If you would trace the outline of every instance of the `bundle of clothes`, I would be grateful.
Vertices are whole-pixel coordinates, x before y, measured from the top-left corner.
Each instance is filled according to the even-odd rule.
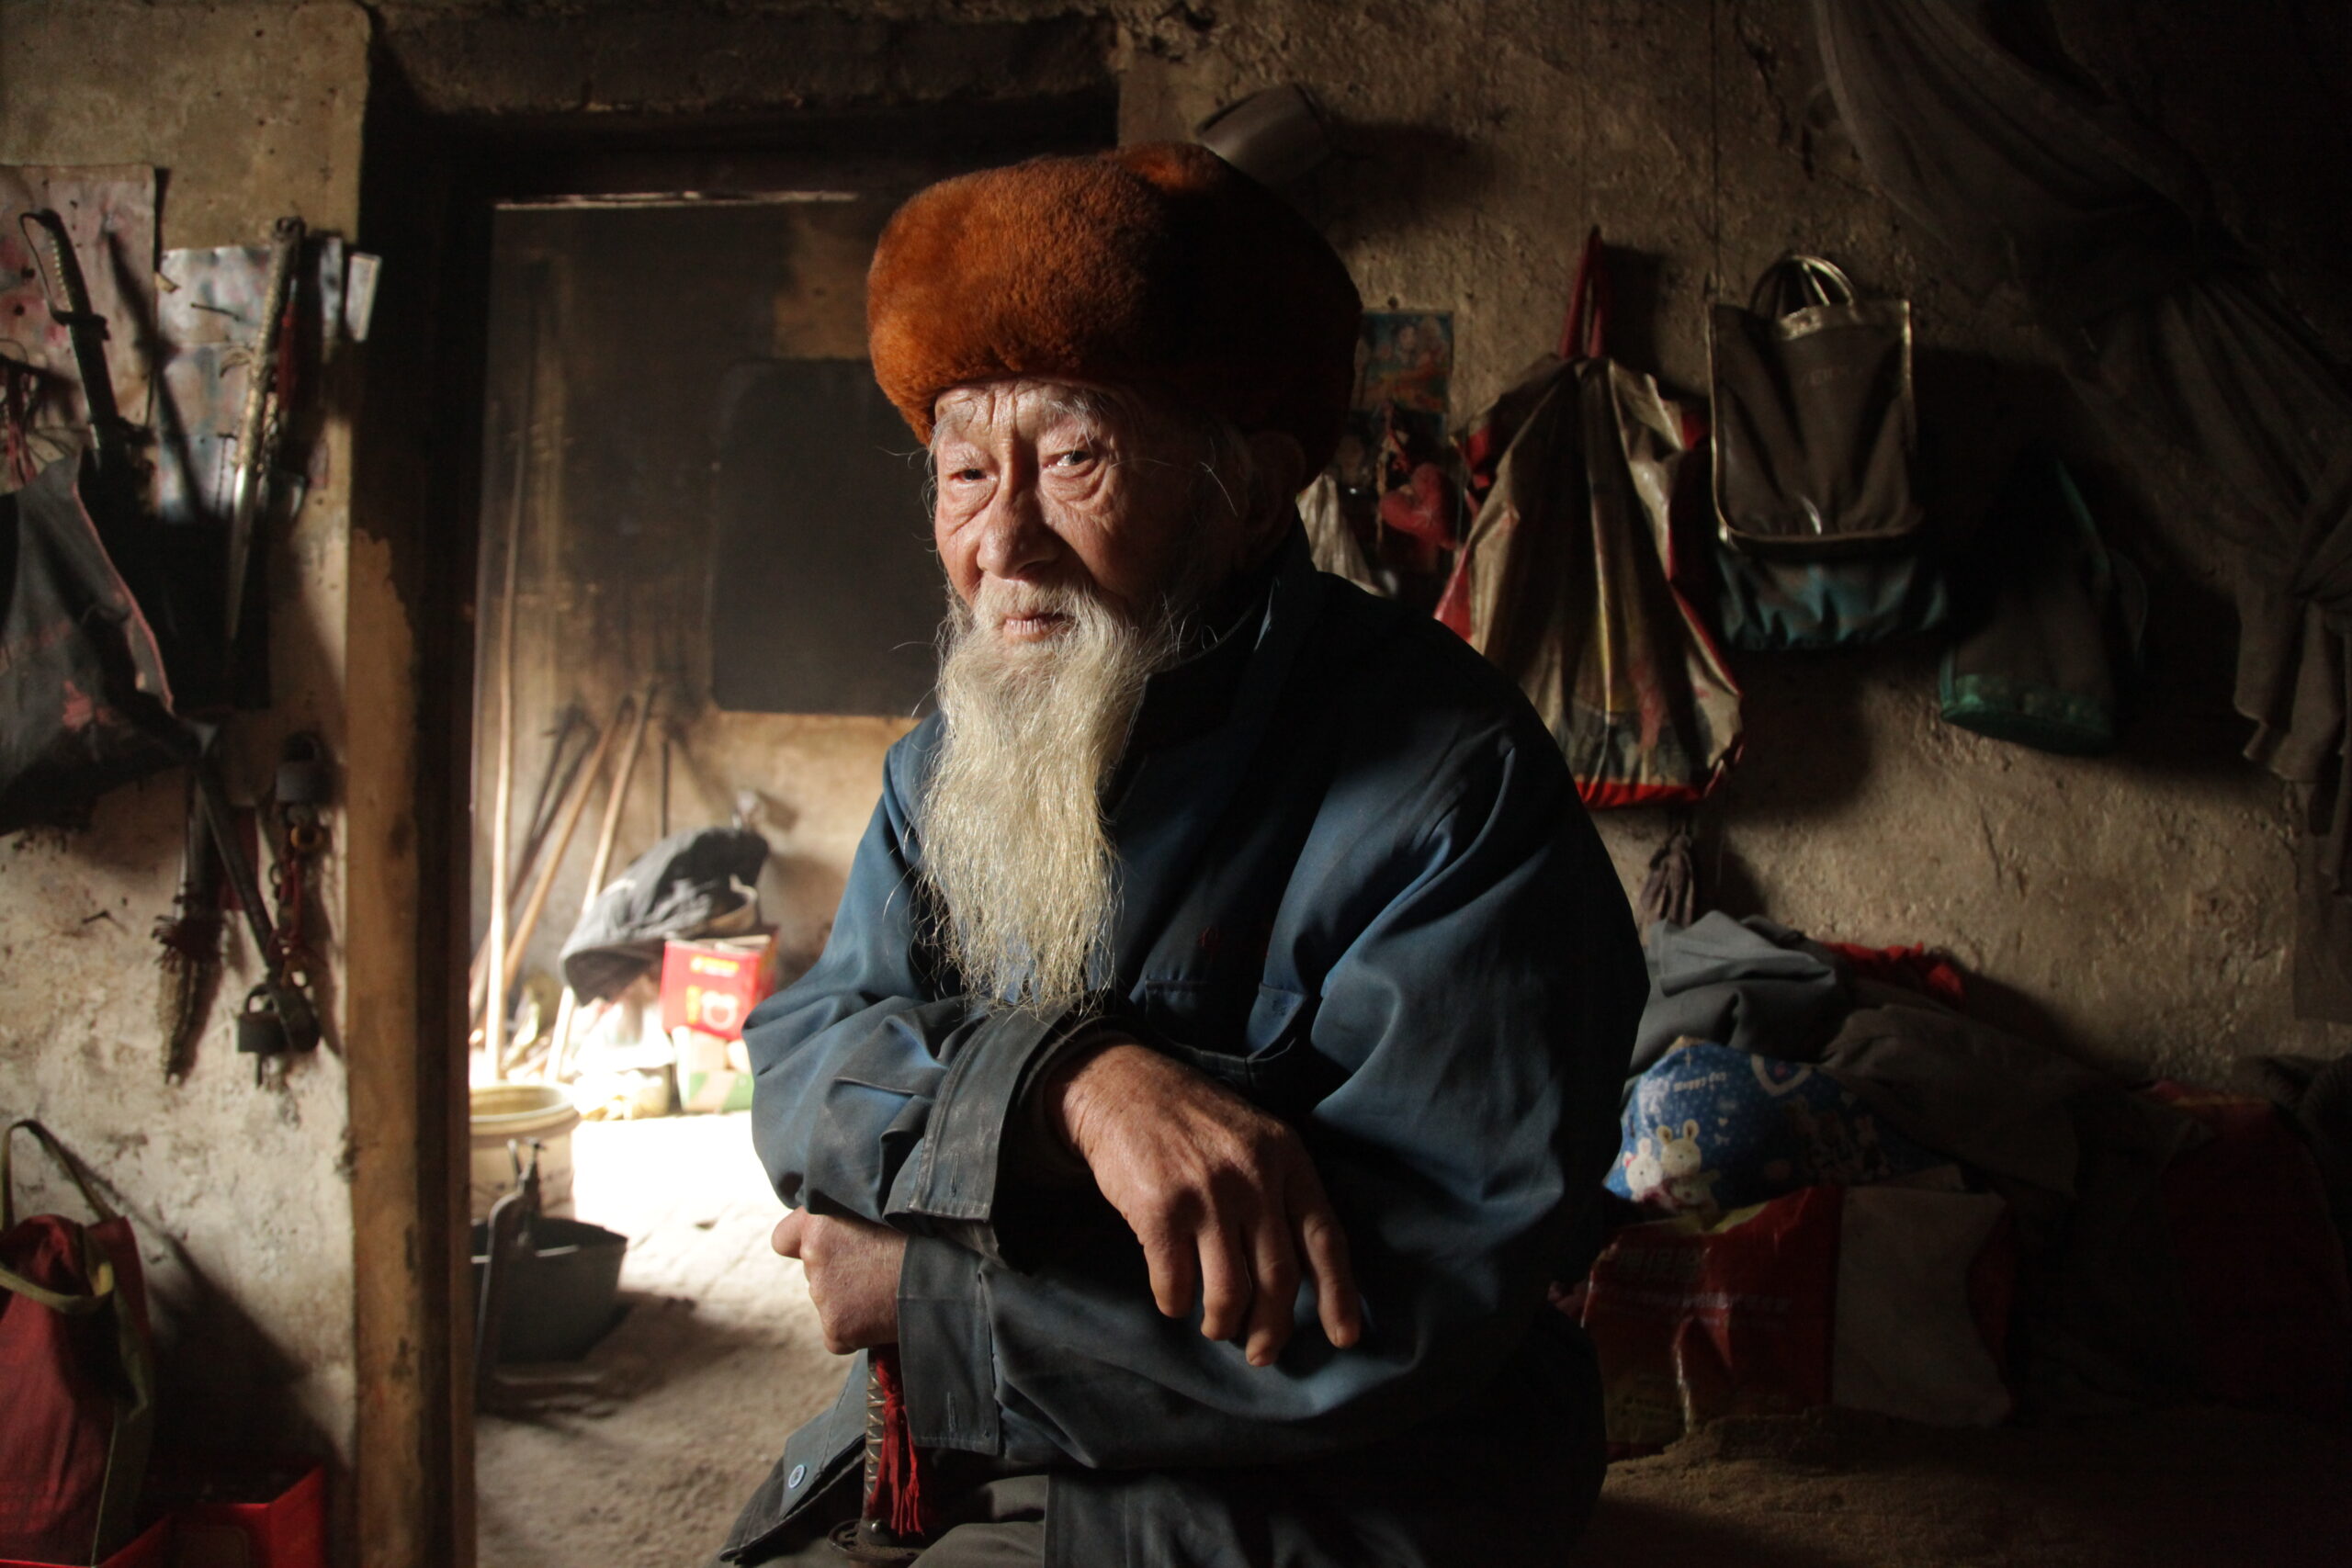
[[[661,989],[667,944],[741,937],[764,931],[758,888],[770,847],[757,829],[738,825],[685,829],[661,840],[597,893],[566,941],[560,955],[565,985],[582,1005],[577,1027],[569,1032],[572,1051],[553,1065],[553,1077],[572,1082],[574,1103],[589,1120],[619,1120],[667,1114],[686,1094],[676,1036]],[[740,1018],[731,1019],[733,1051],[740,1057]]]
[[[1624,1092],[1623,1147],[1607,1181],[1618,1223],[1589,1277],[1556,1303],[1585,1324],[1601,1359],[1611,1443],[1639,1452],[1712,1417],[1838,1404],[1945,1425],[1991,1425],[2022,1412],[2071,1412],[2199,1397],[2327,1416],[2343,1412],[2352,1393],[2352,1295],[2345,1269],[2352,1187],[2352,1061],[2264,1063],[2267,1097],[2122,1080],[1973,1014],[1965,976],[1921,949],[1874,950],[1819,942],[1768,920],[1715,914],[1649,930],[1651,990]]]

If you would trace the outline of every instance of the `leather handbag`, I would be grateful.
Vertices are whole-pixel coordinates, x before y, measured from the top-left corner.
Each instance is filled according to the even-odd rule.
[[[79,1164],[39,1121],[16,1121],[0,1138],[0,1558],[62,1563],[96,1563],[130,1539],[153,1422],[153,1359],[140,1258],[130,1224],[103,1200]],[[77,1187],[96,1219],[86,1224],[52,1213],[16,1219],[10,1156],[19,1129],[42,1145]]]

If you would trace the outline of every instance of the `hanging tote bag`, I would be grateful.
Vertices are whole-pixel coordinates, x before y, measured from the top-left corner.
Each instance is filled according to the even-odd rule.
[[[1678,470],[1690,448],[1695,423],[1660,393],[1654,380],[1606,357],[1607,290],[1600,233],[1593,231],[1579,265],[1559,353],[1542,359],[1459,437],[1476,513],[1440,606],[1440,616],[1521,686],[1562,748],[1585,804],[1595,808],[1693,801],[1706,795],[1737,754],[1739,692],[1700,620],[1676,586],[1669,509]]]
[[[1942,573],[1928,549],[1912,476],[1917,448],[1910,310],[1903,300],[1860,301],[1843,270],[1819,257],[1791,254],[1760,276],[1747,305],[1717,304],[1711,313],[1711,374],[1714,399],[1713,485],[1719,541],[1720,610],[1726,641],[1755,649],[1851,647],[1927,629],[1946,620],[1950,607]]]
[[[2000,740],[2067,755],[2097,755],[2113,750],[2125,683],[2137,670],[2147,613],[2146,587],[2131,562],[2109,550],[2068,469],[2050,452],[2034,450],[2022,458],[1996,502],[1996,520],[1987,533],[1998,570],[1992,601],[1984,622],[1946,649],[1939,676],[1940,712],[1944,721]]]
[[[130,1539],[153,1426],[153,1350],[140,1260],[130,1224],[103,1201],[78,1164],[39,1122],[24,1119],[0,1135],[0,1558],[69,1563],[97,1562]],[[97,1219],[87,1225],[53,1213],[16,1220],[10,1157],[18,1130],[28,1132],[71,1178]]]

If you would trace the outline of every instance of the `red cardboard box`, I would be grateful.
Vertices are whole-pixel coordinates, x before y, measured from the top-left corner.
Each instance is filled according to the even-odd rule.
[[[164,1568],[171,1536],[172,1519],[166,1517],[158,1520],[123,1547],[103,1560],[97,1568]],[[59,1565],[34,1562],[28,1560],[0,1559],[0,1568],[59,1568]]]
[[[722,1040],[741,1039],[743,1023],[755,1005],[768,994],[772,980],[773,936],[763,936],[690,942],[666,942],[661,985],[662,1028],[668,1032],[684,1026]]]
[[[325,1472],[315,1464],[287,1486],[282,1475],[245,1488],[246,1496],[259,1492],[266,1501],[200,1500],[184,1503],[175,1511],[170,1568],[325,1568]]]

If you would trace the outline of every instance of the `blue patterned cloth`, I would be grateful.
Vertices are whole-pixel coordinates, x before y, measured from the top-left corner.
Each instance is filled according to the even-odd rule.
[[[1814,1184],[1862,1185],[1948,1162],[1878,1119],[1868,1105],[1817,1068],[1711,1043],[1690,1042],[1669,1051],[1634,1081],[1623,1117],[1621,1150],[1605,1184],[1615,1194],[1668,1212],[1717,1213]]]

